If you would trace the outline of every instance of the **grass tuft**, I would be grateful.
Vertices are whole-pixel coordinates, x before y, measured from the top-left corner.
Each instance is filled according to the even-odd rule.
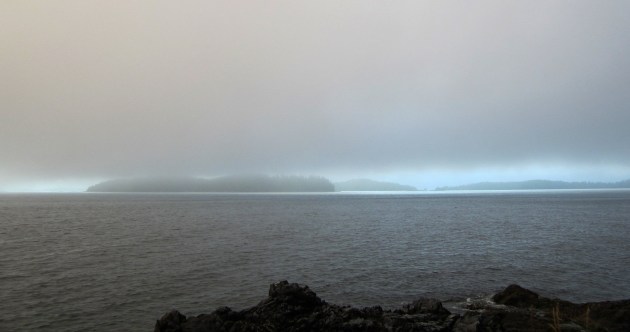
[[[557,302],[554,308],[553,306],[551,313],[552,317],[552,322],[553,323],[549,324],[551,329],[555,332],[559,332],[561,331],[560,324],[560,316],[559,305]]]

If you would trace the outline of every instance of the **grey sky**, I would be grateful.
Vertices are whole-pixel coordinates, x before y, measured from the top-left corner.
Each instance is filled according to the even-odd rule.
[[[567,180],[619,180],[630,177],[630,41],[630,1],[176,1],[147,0],[127,1],[41,1],[7,0],[0,3],[0,189],[23,188],[40,183],[77,183],[112,177],[145,174],[187,174],[208,176],[250,171],[317,174],[339,179],[364,175],[404,181],[423,187],[480,179],[518,180],[524,177],[563,177]]]

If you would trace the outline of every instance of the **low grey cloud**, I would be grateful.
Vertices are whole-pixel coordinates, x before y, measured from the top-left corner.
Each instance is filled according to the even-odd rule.
[[[314,2],[274,1],[243,3],[228,1],[158,1],[102,2],[60,0],[55,2],[6,1],[1,4],[0,88],[0,182],[9,183],[63,179],[102,178],[143,174],[173,174],[216,175],[241,172],[340,174],[418,172],[540,165],[630,170],[630,64],[627,60],[630,2],[554,1],[543,3],[440,1],[320,1]]]

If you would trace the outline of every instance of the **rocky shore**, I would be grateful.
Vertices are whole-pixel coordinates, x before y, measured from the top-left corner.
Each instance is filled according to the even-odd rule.
[[[222,307],[209,314],[203,314],[196,317],[187,317],[174,310],[161,317],[156,323],[154,332],[268,331],[455,331],[630,331],[630,300],[599,302],[576,304],[561,300],[544,298],[533,292],[516,285],[511,285],[493,297],[493,302],[468,303],[463,314],[450,313],[437,299],[421,299],[395,310],[384,310],[379,306],[369,307],[361,309],[327,303],[318,297],[309,287],[283,281],[270,286],[268,297],[255,306],[241,311],[234,311],[227,307]]]

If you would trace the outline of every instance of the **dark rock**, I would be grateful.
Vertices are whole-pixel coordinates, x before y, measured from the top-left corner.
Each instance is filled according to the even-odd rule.
[[[502,310],[494,309],[485,311],[481,314],[480,329],[486,331],[507,330],[522,331],[526,325],[531,331],[547,331],[551,326],[562,331],[575,331],[579,330],[598,331],[630,331],[630,300],[599,302],[577,304],[557,299],[544,298],[533,292],[516,285],[511,285],[492,298],[496,303],[510,306]]]
[[[307,287],[283,281],[269,287],[269,296],[254,307],[242,311],[236,312],[226,307],[221,307],[210,314],[187,318],[177,312],[171,312],[164,316],[156,323],[155,332],[258,331],[404,331],[450,331],[458,317],[445,310],[439,300],[425,299],[414,302],[404,310],[394,313],[377,306],[360,309],[351,307],[328,304]]]
[[[277,301],[292,306],[298,306],[306,308],[313,308],[322,305],[323,301],[317,297],[315,293],[308,288],[308,286],[300,286],[295,283],[289,283],[286,281],[282,281],[278,283],[270,285],[268,302]]]
[[[549,331],[552,322],[548,317],[539,315],[532,311],[526,310],[510,310],[492,309],[484,312],[479,315],[477,327],[477,331]]]
[[[501,304],[518,307],[526,307],[524,308],[535,306],[538,304],[539,299],[539,295],[536,293],[527,289],[523,288],[515,284],[510,285],[504,290],[493,296],[493,301],[499,304]]]
[[[559,315],[566,320],[574,322],[591,330],[600,331],[630,331],[630,300],[624,300],[620,301],[610,301],[579,304],[575,304],[564,301],[558,301],[557,304]]]
[[[479,325],[480,314],[470,312],[465,314],[457,320],[452,331],[457,332],[476,332]]]
[[[169,332],[182,332],[181,325],[186,322],[186,317],[176,310],[173,310],[168,313],[164,314],[156,323],[154,331]]]
[[[284,331],[292,332],[305,331],[370,331],[374,332],[389,331],[474,332],[491,331],[547,331],[551,330],[572,331],[630,331],[630,300],[579,304],[544,298],[533,292],[516,285],[511,285],[493,298],[497,303],[504,305],[488,305],[479,310],[466,312],[463,316],[452,314],[442,306],[440,301],[433,299],[421,299],[395,310],[384,310],[378,306],[359,309],[351,307],[329,304],[322,300],[308,287],[284,281],[270,285],[268,297],[255,306],[241,311],[234,311],[227,307],[221,307],[211,313],[188,318],[175,310],[164,315],[156,323],[154,332],[198,332],[229,331],[233,332]]]
[[[407,313],[412,314],[431,314],[442,317],[450,315],[450,312],[443,307],[441,302],[435,299],[419,299],[403,307]]]

